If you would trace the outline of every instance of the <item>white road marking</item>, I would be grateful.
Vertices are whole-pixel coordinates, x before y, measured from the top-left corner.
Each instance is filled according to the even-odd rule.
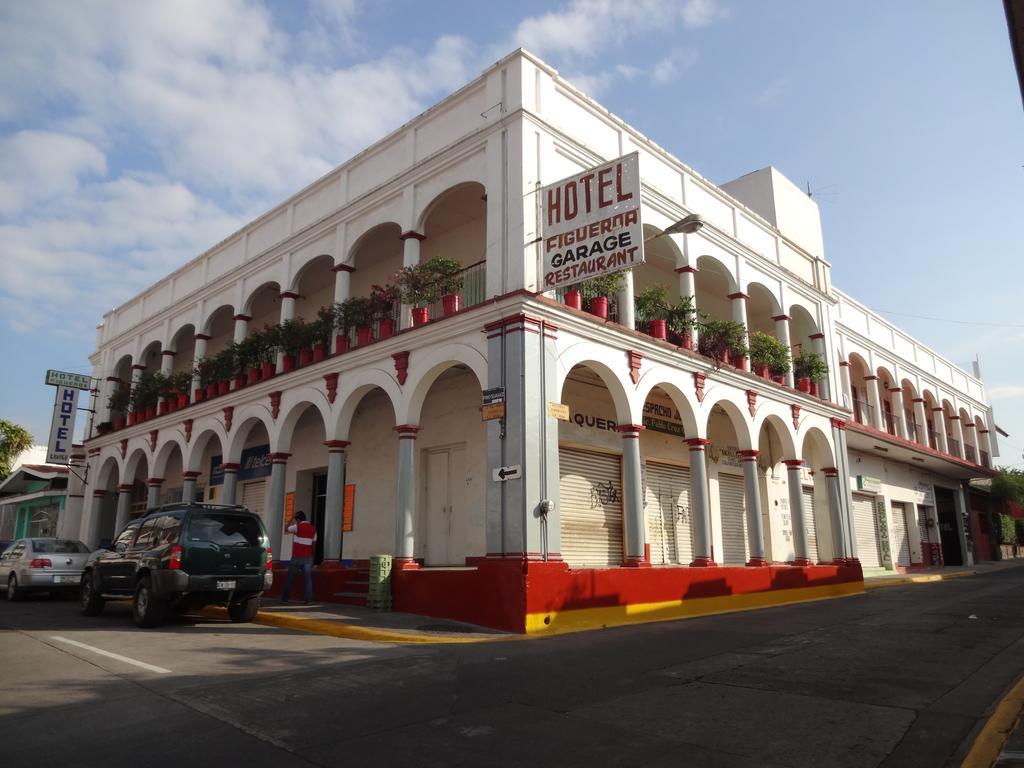
[[[132,665],[160,674],[170,674],[171,670],[143,662],[73,640],[60,636],[51,636],[51,639],[93,652],[94,653]]]

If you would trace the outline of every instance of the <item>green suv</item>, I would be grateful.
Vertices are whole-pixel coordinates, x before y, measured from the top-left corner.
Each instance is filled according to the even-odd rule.
[[[253,621],[258,611],[260,595],[273,584],[272,555],[267,534],[260,518],[243,507],[193,503],[179,503],[162,506],[131,522],[119,534],[109,550],[100,550],[92,554],[83,568],[80,597],[82,614],[93,616],[101,613],[107,599],[132,598],[132,616],[138,627],[154,627],[160,623],[168,609],[193,610],[212,604],[226,605],[231,620],[237,622]]]

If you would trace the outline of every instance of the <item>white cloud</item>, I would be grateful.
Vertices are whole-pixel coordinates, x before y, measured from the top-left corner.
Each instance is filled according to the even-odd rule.
[[[772,103],[777,100],[784,91],[787,85],[787,81],[782,78],[776,78],[759,92],[757,99],[757,103],[763,105]]]
[[[658,84],[669,84],[678,78],[681,70],[689,68],[696,64],[698,54],[696,50],[688,49],[680,49],[660,59],[651,69],[651,77]]]
[[[990,400],[1007,400],[1011,399],[1024,398],[1024,385],[1003,385],[990,388],[987,390]]]
[[[91,143],[76,137],[55,132],[23,130],[8,136],[0,137],[0,168],[4,169],[0,181],[0,214],[14,214],[29,205],[39,203],[63,194],[73,194],[77,188],[80,176],[88,174],[104,174],[106,170],[106,159],[103,152]]]

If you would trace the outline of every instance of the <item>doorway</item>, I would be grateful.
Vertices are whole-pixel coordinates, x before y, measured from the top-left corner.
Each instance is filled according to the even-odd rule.
[[[936,486],[935,491],[936,508],[944,565],[963,565],[963,556],[960,545],[960,540],[957,522],[957,511],[953,491]]]
[[[426,535],[425,564],[430,565],[465,565],[467,537],[465,507],[465,492],[467,481],[465,469],[465,444],[455,446],[426,450],[426,485],[425,489]]]
[[[314,543],[314,564],[319,565],[324,561],[324,536],[326,511],[327,473],[318,473],[313,475],[313,491],[311,507],[312,513],[312,521],[317,531],[317,537]]]

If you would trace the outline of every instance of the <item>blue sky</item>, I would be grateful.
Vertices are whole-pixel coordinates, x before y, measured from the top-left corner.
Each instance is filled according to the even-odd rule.
[[[589,94],[705,176],[721,183],[770,164],[817,193],[834,283],[964,368],[978,355],[999,423],[1012,437],[1002,441],[1002,463],[1024,466],[1024,321],[1019,310],[1024,236],[1024,117],[1000,2],[841,3],[720,0],[583,0],[513,3],[312,0],[302,3],[231,0],[153,3],[41,2],[0,5],[0,286],[1,416],[20,422],[45,442],[53,392],[41,382],[47,367],[86,372],[101,315],[469,80],[518,44],[533,50]]]

